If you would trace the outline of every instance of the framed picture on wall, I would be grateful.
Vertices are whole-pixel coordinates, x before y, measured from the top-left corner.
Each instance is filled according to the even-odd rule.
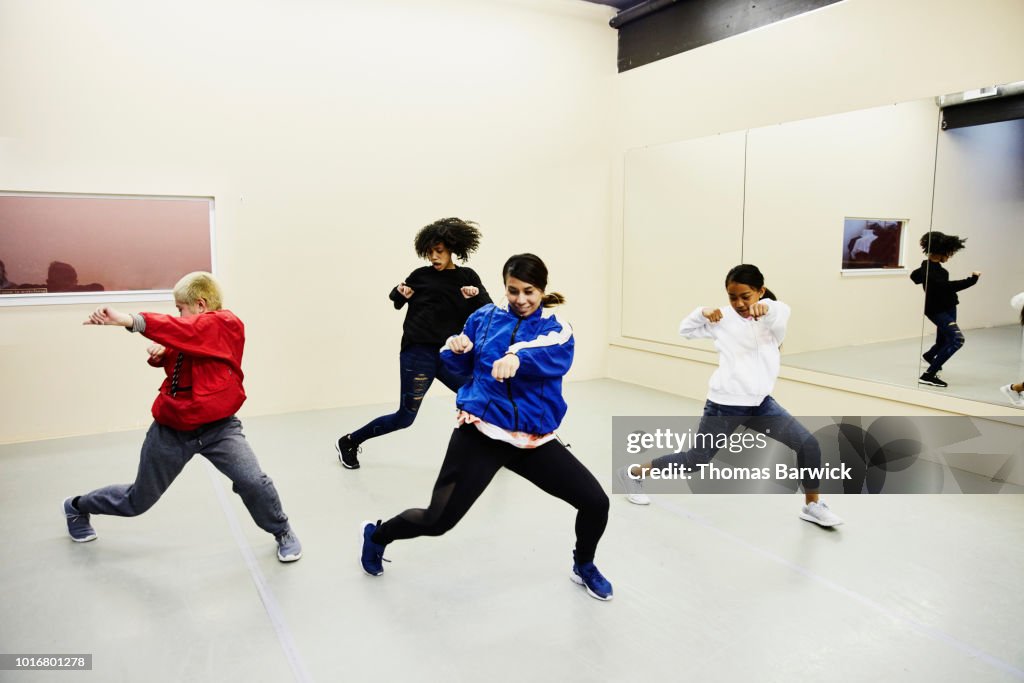
[[[138,300],[168,300],[173,286],[183,274],[197,270],[214,271],[214,203],[211,197],[97,195],[0,192],[0,306]]]
[[[844,218],[842,257],[842,271],[853,271],[871,269],[899,269],[904,267],[903,258],[903,243],[907,219],[851,218]]]

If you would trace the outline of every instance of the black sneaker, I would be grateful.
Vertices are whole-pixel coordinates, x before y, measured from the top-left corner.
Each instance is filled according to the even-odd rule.
[[[360,468],[360,464],[358,460],[357,455],[361,448],[359,445],[353,442],[349,434],[338,439],[336,446],[337,453],[342,466],[348,469],[356,469]]]
[[[943,388],[948,387],[948,383],[939,378],[936,374],[926,372],[920,376],[918,383]]]

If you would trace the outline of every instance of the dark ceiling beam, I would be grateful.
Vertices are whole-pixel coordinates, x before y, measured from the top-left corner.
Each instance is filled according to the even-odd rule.
[[[617,29],[621,28],[627,24],[640,19],[679,1],[680,0],[645,0],[616,14],[609,22],[610,26]]]
[[[1024,118],[1024,93],[1001,98],[971,101],[943,108],[941,112],[942,118],[941,126],[944,131],[959,128],[1013,120]]]
[[[648,0],[617,14],[609,23],[618,29],[618,70],[622,72],[704,45],[841,1],[837,0]]]

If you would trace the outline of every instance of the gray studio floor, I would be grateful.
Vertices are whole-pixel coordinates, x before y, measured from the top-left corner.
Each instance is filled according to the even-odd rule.
[[[1011,407],[999,387],[1024,380],[1024,350],[1021,325],[1012,325],[964,330],[966,344],[946,364],[940,375],[951,386],[943,388],[918,385],[917,379],[926,368],[920,354],[934,343],[934,326],[930,325],[925,328],[924,344],[920,338],[915,338],[784,355],[782,360],[785,365],[902,386],[918,387],[923,391],[934,392]]]
[[[397,543],[389,548],[383,577],[365,577],[358,564],[358,522],[425,504],[451,428],[451,393],[435,386],[414,427],[366,444],[359,472],[341,470],[331,440],[382,411],[376,406],[245,419],[248,435],[267,472],[274,478],[306,552],[301,562],[278,564],[272,538],[257,529],[222,477],[197,458],[153,510],[136,519],[93,518],[100,539],[80,546],[68,540],[59,506],[64,496],[133,477],[142,431],[0,446],[0,528],[6,541],[0,560],[0,653],[92,653],[92,672],[0,672],[1,681],[520,681],[794,681],[1004,681],[1024,679],[1024,495],[836,496],[829,501],[847,524],[830,532],[798,519],[801,495],[661,496],[647,509],[613,496],[609,523],[597,564],[615,585],[615,600],[599,603],[570,581],[573,511],[508,473],[501,473],[463,522],[445,537]],[[599,380],[566,385],[570,410],[560,434],[611,490],[611,415],[698,414],[700,403],[612,381]]]

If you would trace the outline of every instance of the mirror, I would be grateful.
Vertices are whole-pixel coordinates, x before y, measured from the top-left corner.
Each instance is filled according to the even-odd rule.
[[[920,387],[976,400],[1003,403],[1000,386],[1023,379],[1020,313],[1009,306],[1010,297],[1024,289],[1024,245],[1016,239],[1024,210],[1024,120],[941,132],[939,106],[927,99],[633,150],[625,158],[622,336],[679,346],[712,349],[709,342],[684,340],[675,334],[676,322],[698,305],[726,305],[722,279],[731,265],[748,260],[764,271],[767,285],[795,311],[783,350],[783,365],[911,387],[925,370],[921,356],[932,344],[936,328],[923,315],[924,293],[908,277],[924,258],[918,239],[931,228],[968,238],[967,248],[947,265],[954,280],[982,271],[978,285],[960,293],[959,321],[968,341],[943,369],[949,388]],[[872,240],[896,240],[895,224],[901,227],[897,245],[869,267],[851,267],[854,244],[866,255]],[[858,235],[851,233],[856,220],[862,221]]]
[[[720,300],[725,272],[720,264],[738,259],[743,247],[743,195],[746,131],[630,150],[625,159],[622,321],[623,336],[675,345],[693,345],[677,335],[675,324],[700,303]],[[666,316],[676,316],[675,323],[666,320]]]
[[[1011,299],[1024,289],[1024,229],[1024,120],[1020,119],[943,131],[938,136],[933,229],[967,239],[964,248],[944,264],[951,281],[966,279],[974,270],[982,273],[975,285],[958,292],[957,321],[964,338],[964,345],[946,362],[939,375],[948,388],[921,387],[979,401],[1009,404],[998,387],[1023,380],[1021,310],[1010,305]],[[936,340],[936,325],[926,318],[918,354],[927,352]],[[928,369],[928,363],[919,358],[922,373]],[[926,256],[919,250],[916,255],[918,262]]]

